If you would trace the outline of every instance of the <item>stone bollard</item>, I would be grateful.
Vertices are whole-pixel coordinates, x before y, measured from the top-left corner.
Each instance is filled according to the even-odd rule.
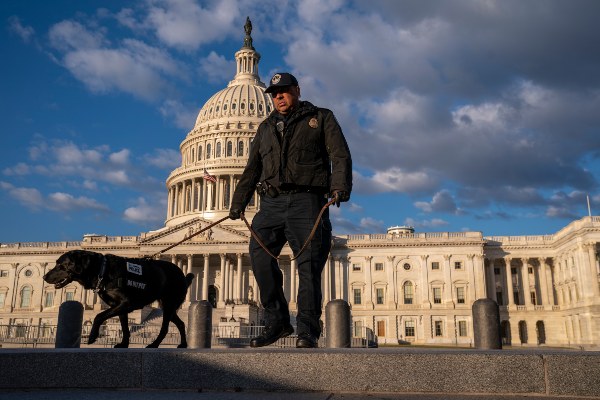
[[[66,301],[60,305],[59,309],[56,335],[55,348],[80,348],[84,309],[82,303],[75,301]]]
[[[345,301],[340,299],[329,301],[326,307],[325,313],[326,317],[326,347],[331,348],[351,348],[351,324],[350,305]]]
[[[188,311],[188,345],[190,349],[211,348],[212,330],[212,306],[209,301],[204,300],[199,302],[192,302]]]
[[[485,298],[483,299],[479,299],[474,302],[472,307],[473,319],[474,345],[475,349],[502,349],[502,344],[500,334],[500,322],[499,307],[497,303],[490,299]]]

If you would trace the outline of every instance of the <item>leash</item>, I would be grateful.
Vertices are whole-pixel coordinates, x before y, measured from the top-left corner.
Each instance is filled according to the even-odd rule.
[[[211,224],[194,233],[189,236],[188,236],[176,243],[150,256],[145,256],[148,258],[154,258],[171,249],[194,237],[216,225],[217,225],[226,220],[229,219],[229,216],[226,216]]]
[[[335,203],[335,198],[333,198],[323,206],[307,239],[296,256],[289,259],[291,260],[295,260],[305,251],[315,234],[323,214],[328,207]],[[148,258],[154,258],[171,249],[179,245],[197,235],[230,218],[227,216],[218,220],[174,244],[150,256],[145,256]],[[240,217],[246,225],[252,236],[268,255],[277,260],[281,258],[271,253],[253,229],[245,217],[244,213],[240,213]]]
[[[335,198],[333,198],[322,207],[313,227],[312,230],[304,244],[301,248],[297,255],[293,256],[290,260],[294,260],[298,258],[306,249],[313,238],[320,222],[323,214],[328,207],[335,203]],[[242,212],[241,218],[244,222],[249,230],[252,236],[263,249],[263,250],[273,258],[280,261],[280,257],[273,254],[269,250],[260,239],[256,233],[252,228],[245,217],[245,216]]]

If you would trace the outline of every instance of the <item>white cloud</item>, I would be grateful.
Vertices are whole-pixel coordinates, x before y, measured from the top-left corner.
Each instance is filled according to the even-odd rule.
[[[199,110],[197,106],[187,106],[175,100],[168,99],[163,102],[159,109],[160,113],[165,117],[171,118],[175,123],[176,126],[182,129],[191,130],[194,126]]]
[[[181,153],[173,149],[155,149],[153,153],[149,154],[145,154],[143,157],[145,163],[152,165],[158,168],[170,171],[177,167],[181,165]]]
[[[457,206],[451,193],[447,190],[441,190],[434,195],[431,202],[425,202],[419,201],[414,203],[415,207],[427,213],[436,212],[440,212],[454,214],[460,214],[461,210]]]
[[[84,196],[79,197],[75,197],[68,193],[56,192],[48,195],[48,203],[44,206],[49,209],[61,212],[69,213],[70,212],[82,210],[93,210],[108,211],[108,206],[99,203],[95,200]]]
[[[433,175],[423,171],[416,171],[410,172],[404,171],[396,167],[383,171],[377,171],[370,177],[362,176],[359,172],[355,171],[353,173],[354,186],[356,191],[361,193],[404,192],[413,193],[411,192],[429,191],[437,185],[437,180]]]
[[[12,167],[8,167],[3,170],[3,174],[9,176],[20,176],[27,175],[31,172],[30,167],[29,165],[21,162]]]
[[[443,219],[435,218],[428,220],[418,220],[411,218],[406,218],[404,224],[413,227],[418,230],[419,229],[429,230],[430,229],[436,229],[440,227],[449,225],[449,223]]]
[[[205,9],[194,0],[150,0],[148,4],[147,14],[143,25],[153,30],[158,38],[167,45],[186,50],[196,50],[200,45],[221,39],[229,33],[233,23],[239,15],[238,5],[232,0],[211,1]],[[131,19],[126,17],[125,21],[131,25]]]
[[[217,83],[230,80],[235,75],[236,69],[236,62],[228,57],[227,58],[222,55],[218,55],[215,51],[211,51],[208,56],[200,60],[200,69],[203,76],[211,83]]]
[[[164,222],[165,216],[164,204],[148,204],[144,198],[138,198],[136,205],[126,209],[123,214],[124,219],[130,222],[141,224]]]
[[[30,26],[23,25],[19,17],[15,16],[8,17],[8,27],[9,31],[19,36],[25,43],[29,43],[32,38],[35,34],[34,28]]]

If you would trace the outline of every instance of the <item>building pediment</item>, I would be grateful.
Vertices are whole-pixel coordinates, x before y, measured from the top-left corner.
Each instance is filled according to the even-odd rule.
[[[198,217],[172,227],[166,227],[158,231],[150,232],[143,236],[140,242],[141,247],[148,246],[154,247],[159,244],[170,245],[183,241],[182,244],[196,244],[207,243],[205,244],[236,242],[247,242],[249,239],[249,234],[243,230],[239,230],[228,226],[217,225],[211,226],[214,222]]]

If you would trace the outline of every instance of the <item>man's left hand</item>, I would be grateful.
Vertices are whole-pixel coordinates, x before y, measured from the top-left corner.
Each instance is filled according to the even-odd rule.
[[[339,208],[341,202],[345,202],[349,201],[350,197],[350,193],[346,191],[341,190],[339,191],[335,191],[332,193],[332,197],[335,201],[336,206]]]

